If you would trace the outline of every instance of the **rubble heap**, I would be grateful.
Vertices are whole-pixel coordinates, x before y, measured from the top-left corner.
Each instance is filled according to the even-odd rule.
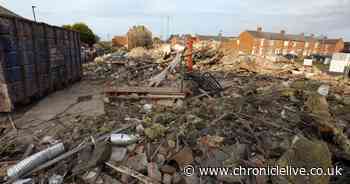
[[[33,143],[37,151],[45,150],[48,146],[58,142],[64,142],[66,152],[54,159],[38,166],[27,174],[29,179],[36,181],[51,181],[69,183],[163,183],[168,184],[189,183],[234,183],[257,184],[271,183],[276,184],[285,183],[336,184],[345,182],[350,175],[348,162],[350,158],[350,102],[350,81],[330,76],[314,68],[305,68],[295,63],[276,63],[256,56],[240,55],[223,55],[211,45],[195,48],[194,60],[197,71],[209,71],[221,85],[223,90],[214,95],[202,90],[199,95],[193,91],[199,88],[192,80],[182,80],[181,67],[174,65],[158,87],[149,87],[150,79],[169,68],[179,56],[168,47],[160,47],[155,50],[138,49],[130,52],[119,51],[95,59],[95,63],[84,65],[85,81],[101,80],[108,91],[103,98],[105,111],[105,115],[89,117],[78,114],[70,116],[64,112],[51,123],[61,122],[68,127],[48,138],[45,132],[38,135],[39,140],[47,140]],[[216,175],[200,176],[198,172],[190,176],[184,175],[184,171],[190,165],[194,167],[261,168],[271,166],[303,168],[310,169],[316,167],[325,169],[339,167],[343,168],[342,176],[292,176]],[[29,145],[21,143],[6,131],[0,140],[4,147],[0,151],[2,167],[4,172],[23,158]],[[134,54],[138,50],[142,50],[142,55]],[[6,173],[0,172],[7,182]],[[34,125],[27,130],[36,129]],[[176,91],[182,86],[183,90]]]
[[[130,50],[137,47],[145,47],[149,48],[152,47],[152,32],[148,30],[145,26],[139,25],[141,26],[135,26],[130,29],[129,30],[127,34],[127,48]]]

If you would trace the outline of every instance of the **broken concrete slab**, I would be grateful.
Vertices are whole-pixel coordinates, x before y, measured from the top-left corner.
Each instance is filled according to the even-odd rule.
[[[21,119],[17,121],[21,126],[23,122],[34,121],[40,121],[38,122],[48,121],[54,118],[63,113],[82,113],[89,116],[91,115],[94,116],[103,115],[104,111],[104,105],[102,97],[100,95],[102,89],[83,81],[84,82],[77,83],[71,86],[70,88],[58,91],[48,96],[42,100],[31,109],[25,113]],[[81,103],[77,102],[80,96],[86,96],[88,95],[92,95],[94,99],[87,101]],[[73,110],[70,109],[73,108]]]
[[[310,140],[304,137],[296,136],[293,141],[291,148],[277,161],[278,166],[282,168],[283,167],[305,168],[307,172],[308,171],[313,168],[321,168],[325,171],[332,166],[331,154],[326,143],[318,140]],[[289,176],[276,176],[272,177],[273,184],[278,184],[286,182],[289,183],[299,183],[322,184],[328,184],[329,182],[330,176],[322,175],[324,176],[314,176],[293,175]]]
[[[119,162],[123,161],[126,157],[127,152],[127,148],[121,147],[112,147],[112,151],[111,155],[110,160],[115,162]]]
[[[172,176],[168,174],[164,174],[163,177],[163,183],[166,184],[171,184],[172,182]]]
[[[78,103],[72,107],[66,112],[69,114],[77,114],[87,116],[100,116],[105,114],[104,106],[103,97],[102,95],[94,95],[91,100],[89,100]]]
[[[138,154],[132,157],[128,158],[127,162],[127,166],[135,170],[141,172],[141,171],[145,171],[147,170],[148,160],[147,162],[147,157],[145,153],[140,153],[142,154]]]
[[[157,181],[162,182],[162,174],[159,170],[157,163],[151,162],[152,163],[148,163],[147,168],[147,172],[149,177],[152,178]]]
[[[96,145],[93,149],[93,151],[83,157],[80,158],[79,164],[76,165],[73,170],[73,173],[78,174],[100,165],[109,160],[111,156],[111,152],[112,148],[110,143],[105,141],[106,142],[102,142],[96,143]],[[88,159],[86,160],[81,160],[83,159]]]

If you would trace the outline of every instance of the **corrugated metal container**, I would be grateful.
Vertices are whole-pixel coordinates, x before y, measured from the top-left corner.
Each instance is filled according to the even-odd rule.
[[[41,97],[53,91],[61,89],[70,84],[81,79],[82,73],[80,47],[80,37],[79,33],[70,30],[66,30],[62,28],[41,23],[32,22],[26,19],[1,15],[0,18],[0,112],[9,112],[13,110],[16,103],[26,103],[34,97]]]

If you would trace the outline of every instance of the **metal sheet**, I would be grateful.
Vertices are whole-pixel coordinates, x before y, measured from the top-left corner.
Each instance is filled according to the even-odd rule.
[[[3,79],[1,83],[0,100],[0,112],[9,112],[9,109],[5,102],[11,104],[21,103],[35,96],[41,96],[55,90],[61,89],[67,85],[81,79],[82,74],[81,70],[80,51],[80,35],[76,32],[58,27],[52,26],[42,23],[33,22],[26,19],[4,16],[0,15],[0,54],[2,57],[0,61],[0,78]]]

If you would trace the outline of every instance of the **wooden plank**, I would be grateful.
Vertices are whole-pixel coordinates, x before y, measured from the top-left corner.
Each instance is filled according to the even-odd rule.
[[[121,93],[145,93],[162,94],[183,94],[180,89],[176,88],[163,88],[145,87],[119,87],[117,88],[109,88],[105,90],[106,93],[110,92]]]
[[[152,100],[159,99],[183,99],[187,96],[183,95],[154,95],[138,96],[130,96],[123,95],[119,96],[107,96],[109,97],[113,99],[113,98],[120,99],[126,99],[124,100],[133,99],[154,99]]]
[[[3,68],[3,64],[2,66],[3,61],[0,60],[0,112],[11,112],[12,108],[12,105],[10,97],[8,91],[7,85],[5,79]],[[5,54],[1,46],[0,50],[0,54],[3,55]],[[4,57],[1,57],[0,59],[4,59]]]
[[[0,112],[11,112],[13,108],[10,97],[9,98],[8,88],[7,90],[7,85],[3,83],[0,80]],[[1,67],[0,69],[1,71]]]
[[[143,183],[146,184],[159,184],[161,183],[157,181],[136,171],[124,166],[115,166],[110,163],[106,162],[105,164],[115,170],[119,172],[133,177],[137,179]]]

